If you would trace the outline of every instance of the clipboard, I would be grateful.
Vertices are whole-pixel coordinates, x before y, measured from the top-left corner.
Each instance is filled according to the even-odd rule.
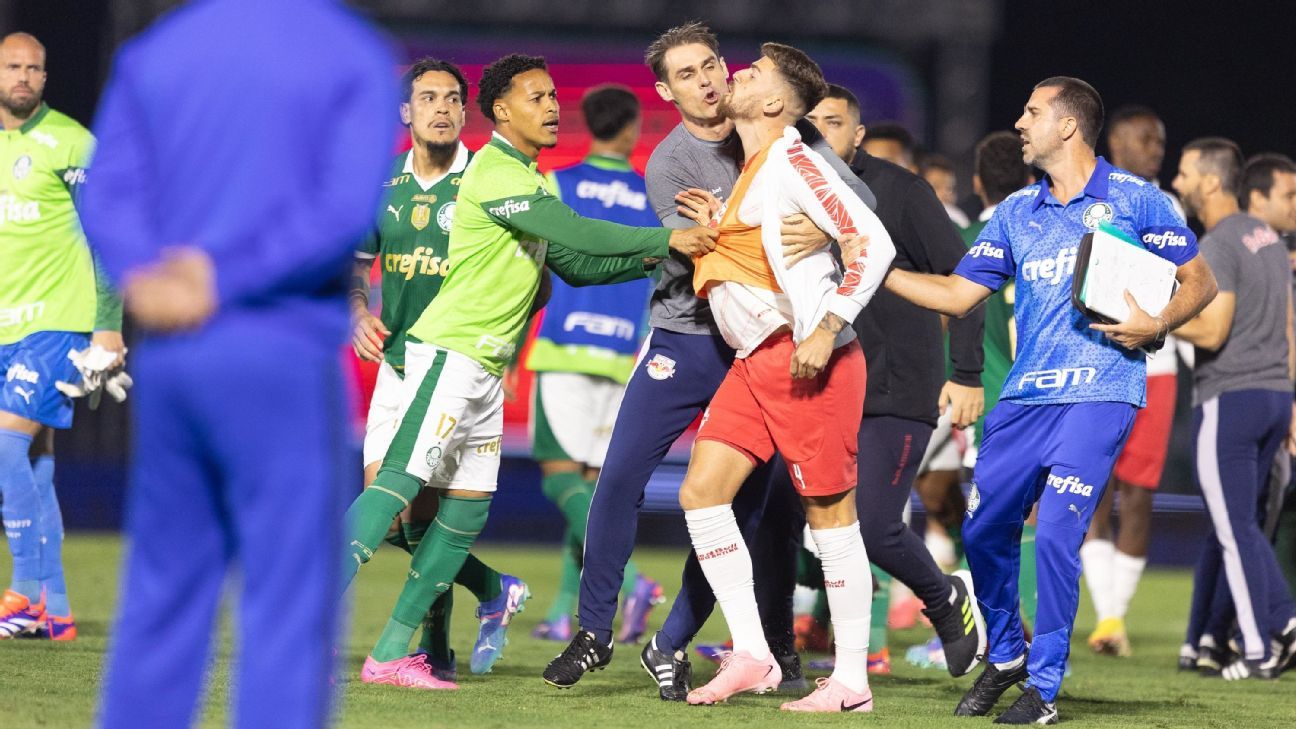
[[[1129,317],[1129,308],[1124,299],[1124,291],[1129,290],[1142,309],[1154,317],[1161,312],[1177,290],[1177,266],[1172,262],[1155,255],[1110,223],[1102,222],[1099,227],[1082,238],[1077,255],[1076,271],[1072,281],[1072,302],[1076,309],[1095,322],[1107,324],[1118,323]]]

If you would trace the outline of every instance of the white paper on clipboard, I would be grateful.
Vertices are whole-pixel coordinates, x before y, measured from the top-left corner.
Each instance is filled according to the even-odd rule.
[[[1128,290],[1142,309],[1154,316],[1160,313],[1169,301],[1177,286],[1176,278],[1177,268],[1175,264],[1148,251],[1117,228],[1105,222],[1093,233],[1088,257],[1083,272],[1083,284],[1079,297],[1083,308],[1116,322],[1126,321],[1130,312],[1123,293]]]

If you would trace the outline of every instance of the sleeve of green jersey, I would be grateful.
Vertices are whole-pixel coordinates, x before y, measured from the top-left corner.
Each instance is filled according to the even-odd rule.
[[[652,268],[645,265],[641,257],[608,257],[587,255],[550,242],[545,259],[546,265],[567,284],[573,286],[586,286],[619,283],[648,277]]]
[[[96,285],[96,317],[94,327],[94,331],[122,331],[123,310],[121,299],[111,285],[110,280],[97,255],[92,250],[92,256]]]
[[[490,217],[499,223],[582,254],[601,257],[665,258],[669,253],[670,229],[635,227],[582,217],[552,194],[534,193],[481,202],[481,209]]]

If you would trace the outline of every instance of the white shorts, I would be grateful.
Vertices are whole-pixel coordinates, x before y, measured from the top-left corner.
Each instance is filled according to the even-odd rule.
[[[380,365],[366,420],[363,448],[363,461],[365,466],[382,461],[390,446],[400,420],[403,379],[390,364],[384,362]]]
[[[580,373],[560,372],[538,372],[536,378],[530,424],[534,457],[538,460],[570,460],[594,468],[601,468],[605,459],[616,418],[624,392],[624,385],[604,377]]]
[[[497,485],[503,424],[503,392],[500,378],[488,372],[476,361],[464,355],[428,344],[411,342],[406,347],[405,378],[401,386],[401,418],[393,434],[383,462],[384,470],[398,469],[431,487],[494,493]]]
[[[963,447],[961,433],[956,433],[952,427],[952,408],[947,408],[945,413],[941,415],[931,436],[918,471],[919,475],[934,471],[958,471],[962,463]]]

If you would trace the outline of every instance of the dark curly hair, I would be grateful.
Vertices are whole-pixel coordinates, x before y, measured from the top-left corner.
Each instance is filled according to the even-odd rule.
[[[493,111],[493,103],[509,91],[513,78],[522,73],[536,69],[547,70],[547,65],[543,57],[518,54],[510,54],[499,59],[489,65],[484,69],[478,85],[479,89],[478,101],[479,107],[485,117],[493,123],[495,119]]]
[[[443,72],[452,76],[459,87],[461,101],[465,106],[468,102],[468,84],[461,70],[455,64],[430,57],[424,57],[415,62],[402,77],[402,83],[405,101],[411,101],[414,82],[423,75],[430,72]]]

